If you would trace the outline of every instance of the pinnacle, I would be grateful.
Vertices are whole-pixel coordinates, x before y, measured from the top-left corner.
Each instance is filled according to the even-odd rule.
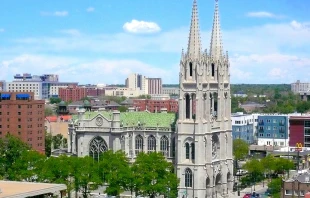
[[[191,19],[191,23],[189,36],[188,47],[187,53],[191,55],[191,58],[198,58],[199,54],[200,56],[201,47],[200,32],[199,28],[199,24],[198,13],[197,4],[196,0],[194,0],[193,3],[192,14]]]
[[[210,51],[210,55],[214,57],[216,59],[218,59],[223,56],[223,50],[221,33],[220,26],[219,11],[218,4],[218,0],[216,0],[215,6],[215,10],[214,14],[212,32],[211,36]]]

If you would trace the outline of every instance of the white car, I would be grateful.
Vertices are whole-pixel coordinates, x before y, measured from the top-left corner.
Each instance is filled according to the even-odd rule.
[[[248,173],[248,171],[247,170],[239,169],[236,173],[237,176],[244,175]]]

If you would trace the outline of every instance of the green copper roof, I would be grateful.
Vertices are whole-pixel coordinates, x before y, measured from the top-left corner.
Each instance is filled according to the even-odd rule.
[[[172,113],[158,113],[138,112],[121,112],[120,115],[120,120],[123,127],[140,126],[138,125],[145,127],[170,127],[175,122],[176,118],[176,114]],[[92,119],[98,115],[99,114],[100,114],[109,120],[112,120],[112,112],[102,111],[98,112],[85,112],[83,117],[85,118],[83,119]],[[72,116],[72,119],[76,121],[78,118],[78,116]]]

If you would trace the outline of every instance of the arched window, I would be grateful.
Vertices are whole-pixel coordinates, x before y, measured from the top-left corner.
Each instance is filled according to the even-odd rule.
[[[210,187],[210,179],[211,178],[207,177],[206,182],[206,188]]]
[[[190,71],[189,70],[190,73],[191,78],[193,74],[193,69],[192,62],[190,62],[189,65],[189,69]]]
[[[194,161],[195,157],[195,143],[191,143],[191,159],[193,159]]]
[[[169,141],[167,137],[166,136],[162,136],[164,137],[161,137],[160,142],[160,150],[164,156],[168,157],[169,145]]]
[[[185,174],[185,187],[192,187],[192,173],[191,169],[187,168],[186,167]]]
[[[190,110],[191,112],[190,105],[190,98],[189,94],[186,94],[185,98],[186,108],[186,119],[190,119]]]
[[[215,66],[213,62],[211,65],[211,74],[213,78],[215,75]]]
[[[141,135],[137,135],[135,138],[135,154],[137,155],[141,152],[143,152],[143,137]]]
[[[94,160],[99,161],[100,154],[108,150],[107,144],[106,143],[102,137],[98,136],[96,137],[90,142],[89,147],[89,156],[91,156]]]
[[[172,151],[172,157],[175,157],[175,145],[176,147],[175,142],[175,136],[172,141],[172,147],[171,145],[172,149],[171,148]]]
[[[190,148],[189,143],[185,143],[186,153],[186,159],[189,159],[190,152]]]
[[[148,153],[156,151],[156,140],[154,136],[152,135],[151,134],[148,138]]]

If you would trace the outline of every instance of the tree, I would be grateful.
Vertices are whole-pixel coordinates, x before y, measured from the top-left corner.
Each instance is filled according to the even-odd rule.
[[[51,99],[50,97],[50,103],[53,104],[57,104],[61,102],[61,99],[57,97],[57,98],[52,97]]]
[[[49,133],[45,131],[45,155],[48,157],[52,156],[51,155],[51,151],[52,139],[52,135]]]
[[[75,157],[68,157],[64,155],[62,155],[58,157],[51,157],[44,162],[41,173],[39,175],[40,180],[45,182],[47,181],[53,183],[66,184],[67,188],[68,197],[70,198],[71,196],[71,192],[74,187],[74,176],[75,172],[73,167],[76,166],[77,160],[75,160]]]
[[[282,178],[274,178],[276,179],[272,179],[272,180],[268,185],[269,190],[270,188],[270,192],[272,196],[273,197],[278,197],[280,198],[280,194],[282,182]]]
[[[118,110],[121,112],[126,112],[128,109],[129,108],[125,106],[122,106],[118,107]]]
[[[73,158],[77,161],[73,163],[74,177],[74,182],[76,193],[79,189],[82,192],[83,198],[87,198],[90,192],[90,190],[97,189],[98,187],[102,182],[102,181],[99,176],[98,166],[98,162],[94,161],[92,157],[87,156],[82,158],[81,157],[77,158]]]
[[[274,166],[273,169],[276,174],[284,174],[285,171],[290,171],[288,170],[294,169],[295,165],[294,167],[294,162],[291,160],[279,157],[280,158],[275,158]]]
[[[275,159],[273,155],[270,154],[268,155],[264,158],[261,161],[262,164],[264,169],[264,173],[266,173],[266,171],[269,175],[269,176],[271,175],[271,171],[274,169],[275,163]]]
[[[238,160],[236,161],[246,158],[249,152],[249,145],[244,140],[240,139],[237,139],[233,140],[233,153],[235,160]]]
[[[125,154],[123,151],[116,151],[115,153],[111,150],[110,150],[103,153],[100,163],[100,171],[102,171],[103,180],[109,184],[105,191],[108,195],[116,196],[118,195],[126,189],[127,189],[129,183],[126,183],[129,181],[128,178],[130,175],[129,163]]]
[[[53,148],[56,149],[62,148],[66,146],[67,142],[66,138],[64,138],[62,134],[57,134],[57,135],[52,137],[52,140]]]
[[[264,168],[261,162],[257,159],[252,159],[248,161],[243,165],[243,168],[248,171],[248,178],[251,183],[253,182],[255,183],[261,181],[263,178]]]
[[[179,181],[177,177],[173,172],[173,167],[172,163],[166,161],[165,157],[161,153],[153,152],[148,153],[139,153],[133,165],[134,179],[136,190],[137,195],[150,196],[148,197],[153,198],[156,196],[163,195],[167,195],[168,193],[173,194],[176,198],[177,192],[177,188]]]
[[[41,172],[42,164],[45,160],[45,156],[36,151],[32,150],[23,150],[21,154],[15,161],[8,170],[8,177],[6,177],[10,180],[19,181],[24,181],[24,180],[32,182],[37,180],[38,176]]]
[[[54,115],[53,109],[49,107],[46,107],[44,113],[45,111],[45,117]]]
[[[1,139],[0,144],[0,171],[1,169],[0,174],[3,178],[5,178],[9,177],[8,172],[9,169],[16,161],[22,154],[25,151],[30,150],[30,148],[27,144],[23,142],[17,137],[16,137],[9,134],[7,135]]]

